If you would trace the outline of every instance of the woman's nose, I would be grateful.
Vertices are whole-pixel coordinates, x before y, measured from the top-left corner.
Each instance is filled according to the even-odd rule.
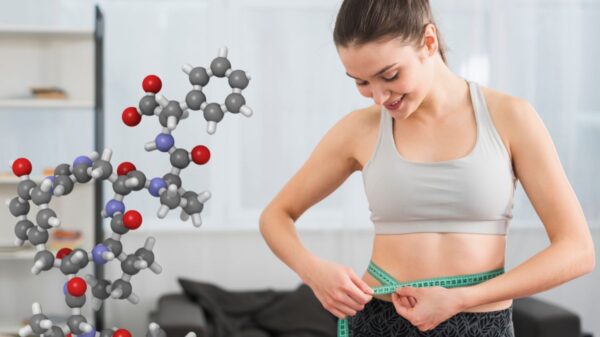
[[[389,91],[384,88],[373,88],[372,92],[372,96],[376,104],[381,105],[385,103],[388,99],[390,95]]]

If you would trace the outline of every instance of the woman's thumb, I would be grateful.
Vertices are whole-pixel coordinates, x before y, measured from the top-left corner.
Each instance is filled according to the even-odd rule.
[[[398,288],[397,288],[395,293],[402,296],[411,296],[415,297],[415,288],[414,288],[410,286],[403,286]]]
[[[368,294],[373,295],[374,293],[373,289],[360,278],[355,274],[353,270],[350,270],[349,273],[351,280],[363,291]]]
[[[399,299],[399,295],[393,293],[392,296],[394,300],[394,306],[398,314],[408,319],[408,318],[410,314],[410,308],[405,307],[396,303]]]

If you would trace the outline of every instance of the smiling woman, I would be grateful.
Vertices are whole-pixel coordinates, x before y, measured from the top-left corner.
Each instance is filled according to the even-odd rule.
[[[423,336],[475,336],[514,336],[512,320],[512,300],[552,288],[591,271],[595,262],[593,245],[587,224],[575,195],[563,171],[552,142],[543,123],[533,108],[526,101],[497,91],[456,75],[447,66],[442,42],[427,0],[344,0],[339,11],[334,32],[334,41],[347,75],[354,79],[360,94],[373,100],[375,104],[349,113],[329,130],[303,166],[266,207],[260,218],[261,232],[273,252],[307,283],[326,309],[339,318],[338,336]],[[294,230],[294,223],[307,209],[329,195],[355,171],[361,171],[375,233],[369,269],[360,277],[350,268],[318,258],[303,248]],[[511,225],[515,187],[519,179],[544,224],[552,245],[512,270],[504,272],[506,239]]]

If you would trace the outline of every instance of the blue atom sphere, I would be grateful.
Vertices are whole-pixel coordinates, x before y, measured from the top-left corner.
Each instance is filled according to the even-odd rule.
[[[92,166],[93,164],[93,162],[89,157],[85,156],[78,156],[73,162],[72,167],[73,169],[80,165],[80,164],[84,164],[87,166]]]
[[[77,337],[95,337],[96,333],[96,330],[93,326],[92,329],[88,332],[77,335]]]
[[[164,152],[166,152],[173,147],[174,143],[174,139],[172,135],[170,134],[161,133],[156,136],[155,141],[156,147],[159,151]]]
[[[94,263],[99,264],[104,264],[108,261],[103,258],[102,254],[110,250],[103,244],[98,244],[93,248],[92,253],[92,255]]]
[[[157,197],[159,196],[159,192],[161,188],[167,188],[167,185],[164,179],[159,177],[158,177],[151,179],[148,189],[151,195]]]
[[[113,199],[109,201],[108,201],[105,208],[105,213],[106,211],[107,216],[111,217],[117,212],[124,213],[125,211],[125,205],[120,201]]]

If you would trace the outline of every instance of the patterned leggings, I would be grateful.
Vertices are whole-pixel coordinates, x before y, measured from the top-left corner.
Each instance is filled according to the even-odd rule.
[[[349,337],[514,337],[514,333],[512,317],[512,305],[508,308],[502,310],[486,312],[461,312],[441,323],[433,329],[422,333],[417,327],[412,325],[409,321],[397,313],[392,302],[385,301],[373,297],[371,301],[366,304],[364,308],[355,315],[348,318]]]

